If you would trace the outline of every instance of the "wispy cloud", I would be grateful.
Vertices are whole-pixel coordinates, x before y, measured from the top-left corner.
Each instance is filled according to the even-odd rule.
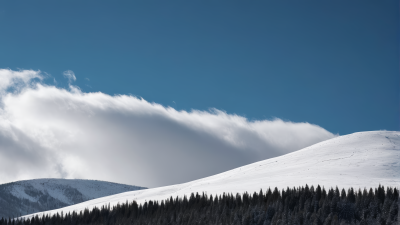
[[[39,83],[25,85],[20,92],[2,94],[2,106],[0,116],[0,183],[14,180],[43,177],[59,177],[95,179],[134,184],[152,187],[183,182],[207,176],[256,161],[288,153],[335,136],[319,126],[307,123],[294,123],[278,119],[251,121],[243,117],[215,109],[208,111],[193,110],[189,111],[180,111],[128,95],[111,96],[103,93],[85,93],[76,88],[68,90]],[[21,71],[0,70],[0,78],[4,81],[3,90],[17,84],[12,81],[16,76],[28,83],[34,78],[40,78],[40,72],[31,70]]]
[[[63,72],[64,77],[65,77],[69,80],[70,84],[72,81],[76,81],[76,77],[73,71],[69,70],[67,70]]]

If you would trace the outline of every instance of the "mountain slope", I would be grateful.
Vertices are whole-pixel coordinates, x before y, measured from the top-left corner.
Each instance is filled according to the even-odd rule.
[[[252,192],[274,187],[283,188],[289,187],[320,184],[327,188],[339,186],[341,188],[355,187],[353,188],[376,187],[380,184],[387,186],[399,187],[400,181],[400,132],[379,131],[363,132],[337,137],[286,155],[261,161],[212,176],[186,183],[158,188],[128,192],[96,199],[61,209],[40,213],[38,215],[74,211],[80,211],[86,208],[100,207],[108,202],[112,205],[122,202],[135,200],[139,203],[151,200],[163,200],[172,196],[178,196],[189,195],[193,192],[207,192],[207,194],[222,194],[223,192],[234,193]]]
[[[5,218],[59,208],[83,202],[89,200],[124,192],[143,189],[142,187],[120,184],[108,182],[91,180],[79,180],[57,179],[37,179],[33,180],[28,180],[9,183],[0,185],[0,217],[5,217]]]

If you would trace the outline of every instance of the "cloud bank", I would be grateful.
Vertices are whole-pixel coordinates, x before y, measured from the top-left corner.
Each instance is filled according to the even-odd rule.
[[[0,112],[0,183],[24,179],[51,177],[94,179],[152,187],[180,183],[211,175],[257,161],[291,152],[335,136],[319,126],[307,123],[294,123],[277,119],[271,120],[250,121],[241,116],[229,114],[216,109],[208,111],[178,111],[171,107],[167,107],[132,96],[125,95],[111,96],[100,92],[92,93],[84,93],[78,88],[70,85],[69,90],[43,84],[40,71],[25,70],[17,71],[0,69],[0,80],[1,105]],[[76,79],[74,73],[70,70],[68,80]]]

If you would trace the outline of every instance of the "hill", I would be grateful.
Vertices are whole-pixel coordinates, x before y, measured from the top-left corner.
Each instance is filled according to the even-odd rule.
[[[0,185],[0,216],[5,218],[29,214],[32,213],[60,208],[72,205],[93,199],[129,191],[144,189],[145,188],[134,186],[114,183],[101,181],[72,179],[36,179],[32,180],[27,180],[9,183]]]
[[[134,200],[140,203],[151,200],[163,200],[172,196],[189,196],[194,192],[212,194],[253,192],[263,189],[278,187],[280,189],[288,187],[294,187],[307,185],[320,185],[326,188],[334,187],[345,188],[362,188],[378,187],[379,184],[387,186],[398,187],[400,183],[400,132],[382,131],[373,131],[371,132],[361,132],[338,137],[325,141],[286,155],[261,161],[212,176],[186,183],[175,185],[123,193],[93,200],[56,210],[39,213],[39,215],[74,211],[80,211],[86,208],[100,207],[109,203],[113,205],[124,202]]]

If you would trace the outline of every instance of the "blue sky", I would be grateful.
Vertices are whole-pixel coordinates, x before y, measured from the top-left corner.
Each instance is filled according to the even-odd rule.
[[[187,1],[1,1],[0,6],[0,68],[40,70],[52,76],[43,82],[53,85],[53,77],[59,87],[67,87],[68,81],[63,76],[63,71],[72,70],[77,78],[75,84],[84,92],[101,92],[109,94],[129,94],[142,97],[149,102],[154,102],[180,110],[206,110],[214,108],[255,120],[278,118],[295,122],[307,122],[318,125],[333,133],[341,135],[361,131],[385,129],[399,131],[399,1]]]

